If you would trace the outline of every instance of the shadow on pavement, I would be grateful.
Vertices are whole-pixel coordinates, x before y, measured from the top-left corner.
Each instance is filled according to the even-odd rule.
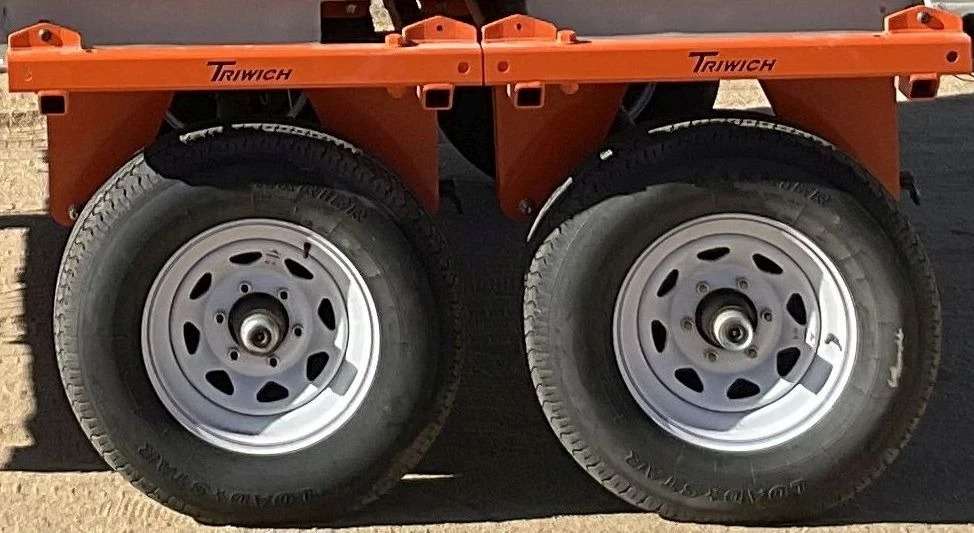
[[[585,475],[555,440],[541,414],[529,378],[520,343],[520,286],[525,226],[505,220],[494,205],[492,188],[484,182],[466,182],[457,187],[465,212],[462,217],[445,205],[443,223],[463,265],[467,320],[471,326],[464,379],[455,410],[443,434],[418,470],[385,498],[347,521],[349,525],[367,525],[509,520],[562,515],[624,512],[630,510]],[[974,366],[967,361],[974,353],[974,338],[968,331],[974,319],[974,278],[969,267],[974,261],[974,97],[959,97],[902,106],[905,167],[923,178],[924,206],[904,205],[920,229],[936,266],[944,296],[945,344],[940,383],[925,418],[910,445],[886,475],[852,503],[817,521],[822,524],[873,522],[974,522],[974,508],[969,499],[974,487],[974,420],[969,409],[974,403]],[[65,232],[43,217],[0,217],[0,228],[25,227],[29,230],[26,278],[29,319],[26,339],[34,354],[33,380],[38,410],[28,425],[36,444],[15,451],[5,470],[51,471],[104,469],[81,433],[63,397],[53,353],[50,330],[52,288]],[[462,166],[448,171],[461,176],[469,172]]]
[[[53,297],[57,271],[68,232],[45,215],[0,216],[0,229],[26,229],[26,257],[20,281],[25,287],[23,307],[25,314],[25,333],[17,342],[28,344],[30,348],[35,412],[25,426],[35,442],[31,447],[15,448],[6,465],[0,465],[0,470],[16,470],[41,472],[106,470],[107,466],[95,451],[75,420],[62,387],[54,350],[52,334]]]

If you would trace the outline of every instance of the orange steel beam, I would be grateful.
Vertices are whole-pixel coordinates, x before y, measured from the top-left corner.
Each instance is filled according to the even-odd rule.
[[[38,24],[10,35],[8,54],[9,85],[12,91],[137,91],[408,86],[429,84],[498,85],[521,82],[562,83],[607,83],[736,79],[789,79],[899,76],[970,73],[973,69],[970,37],[964,33],[961,19],[952,13],[919,6],[889,16],[883,32],[825,32],[766,34],[705,34],[690,36],[647,36],[581,39],[574,32],[519,14],[485,26],[479,41],[475,27],[443,17],[434,17],[405,28],[402,33],[388,36],[385,44],[305,44],[188,46],[160,45],[83,48],[80,34],[49,23]]]
[[[651,81],[698,81],[728,79],[776,79],[885,77],[920,73],[961,74],[973,71],[970,37],[964,33],[962,20],[952,13],[919,6],[888,16],[883,32],[821,32],[772,34],[664,35],[583,39],[570,30],[559,30],[550,23],[520,15],[515,15],[488,25],[483,30],[485,83],[489,85],[523,82],[568,83],[609,83]]]
[[[8,53],[8,83],[12,91],[31,91],[50,90],[107,92],[176,90],[289,89],[376,86],[406,86],[440,83],[460,85],[482,85],[482,55],[475,27],[443,17],[433,17],[405,28],[402,34],[388,35],[385,43],[347,44],[205,45],[184,46],[170,45],[83,47],[81,35],[69,29],[48,23],[40,23],[10,35]]]

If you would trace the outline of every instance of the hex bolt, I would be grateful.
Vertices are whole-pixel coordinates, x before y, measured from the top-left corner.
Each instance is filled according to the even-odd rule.
[[[743,290],[747,290],[749,287],[749,283],[747,279],[743,278],[739,278],[737,281],[737,285],[739,289]]]
[[[930,24],[932,17],[930,13],[925,11],[922,11],[917,14],[917,20],[922,24]]]
[[[43,28],[38,31],[38,37],[44,42],[48,42],[52,40],[53,34],[50,29]]]
[[[276,357],[272,357],[268,359],[268,362],[271,367],[277,367],[278,365],[278,360]]]
[[[215,320],[217,324],[223,324],[225,320],[226,317],[224,313],[225,312],[219,311],[215,314]]]
[[[716,362],[718,359],[718,354],[714,351],[710,350],[705,353],[705,356],[709,362]]]
[[[234,361],[238,360],[239,356],[239,352],[235,349],[231,349],[228,355],[231,360]]]
[[[757,358],[758,354],[757,350],[753,348],[749,348],[746,353],[748,358],[754,359]]]
[[[279,299],[282,300],[287,300],[289,295],[287,290],[280,290],[279,293]]]
[[[710,288],[708,284],[704,282],[701,282],[697,284],[696,289],[699,294],[703,294],[709,292]]]
[[[682,320],[681,325],[682,323],[682,328],[686,331],[692,331],[694,326],[693,321],[690,317],[686,317]]]
[[[242,282],[244,283],[241,283],[239,288],[240,292],[244,293],[248,293],[251,289],[251,285],[246,282]]]
[[[773,320],[773,315],[771,311],[772,310],[766,309],[762,311],[761,315],[763,320],[767,322],[772,322]]]
[[[292,330],[294,336],[298,337],[302,336],[303,332],[303,328],[299,325],[295,325]]]

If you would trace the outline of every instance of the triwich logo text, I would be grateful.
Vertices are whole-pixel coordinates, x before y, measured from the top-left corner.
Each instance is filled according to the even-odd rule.
[[[213,69],[210,81],[215,83],[228,82],[269,81],[286,81],[290,79],[293,73],[293,69],[287,68],[235,68],[237,61],[210,61],[206,64]]]
[[[769,58],[745,58],[731,59],[721,58],[719,51],[705,51],[701,52],[690,52],[689,57],[694,60],[693,73],[732,73],[755,72],[773,72],[777,64],[777,59]]]

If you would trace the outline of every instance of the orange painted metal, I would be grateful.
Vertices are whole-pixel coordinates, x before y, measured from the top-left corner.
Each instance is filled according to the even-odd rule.
[[[604,83],[651,81],[686,81],[730,79],[862,78],[917,73],[961,74],[972,72],[971,39],[962,30],[962,20],[954,14],[920,6],[889,16],[886,32],[826,32],[763,34],[659,35],[584,39],[567,30],[559,31],[553,24],[517,14],[483,28],[485,82],[489,85],[533,81],[549,82]]]
[[[170,92],[145,92],[141,93],[79,93],[69,94],[68,114],[48,116],[49,209],[56,222],[67,225],[72,223],[71,212],[80,210],[96,189],[126,161],[156,138],[171,99]]]
[[[434,17],[405,28],[403,33],[389,36],[386,43],[346,44],[324,44],[316,43],[263,45],[137,46],[114,46],[82,48],[80,35],[66,28],[47,23],[41,23],[12,34],[7,56],[10,90],[15,91],[62,90],[111,92],[165,90],[211,90],[398,86],[449,83],[457,85],[482,85],[481,52],[475,27],[443,17]]]
[[[503,212],[510,217],[521,219],[529,217],[544,203],[552,192],[589,156],[597,150],[606,137],[619,110],[627,85],[583,85],[585,86],[551,87],[546,91],[544,107],[533,109],[517,109],[504,87],[494,88],[494,97],[497,195]]]
[[[46,22],[11,34],[7,58],[11,91],[55,91],[66,96],[67,114],[52,118],[52,211],[63,222],[68,204],[80,202],[134,150],[150,141],[171,91],[206,90],[305,89],[329,129],[366,149],[399,174],[429,209],[437,205],[435,110],[449,106],[453,86],[494,86],[499,199],[505,212],[519,218],[542,203],[554,187],[602,142],[616,113],[626,82],[691,81],[747,78],[762,81],[780,117],[829,140],[858,159],[895,194],[899,187],[895,106],[892,79],[897,76],[909,96],[934,96],[937,76],[972,72],[971,40],[957,15],[919,5],[887,17],[885,31],[749,34],[657,35],[586,39],[531,17],[514,16],[483,27],[480,40],[475,27],[438,16],[408,27],[379,44],[297,44],[232,46],[113,46],[84,48],[80,34]]]
[[[305,91],[325,130],[359,147],[395,172],[423,205],[431,212],[435,212],[439,205],[438,134],[436,113],[424,109],[415,94],[403,93],[398,98],[383,88],[361,89],[329,89]]]
[[[874,175],[894,198],[900,198],[900,157],[897,107],[895,89],[892,78],[864,78],[860,79],[775,80],[766,80],[762,82],[766,94],[778,118],[825,139],[852,156]]]

